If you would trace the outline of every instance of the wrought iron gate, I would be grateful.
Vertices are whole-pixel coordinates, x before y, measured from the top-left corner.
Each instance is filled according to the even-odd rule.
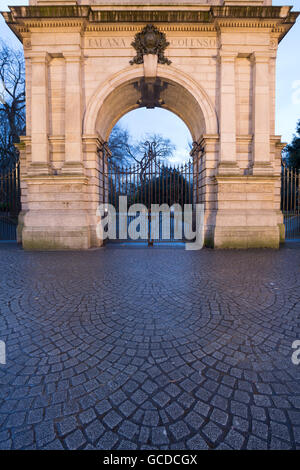
[[[299,169],[293,168],[289,168],[284,162],[282,166],[281,185],[281,208],[284,217],[285,231],[285,237],[287,240],[296,239],[300,239],[300,174]]]
[[[169,212],[169,238],[163,237],[163,226],[162,213],[155,214],[156,219],[154,223],[158,224],[157,236],[153,239],[151,227],[154,222],[154,216],[151,212],[151,204],[159,204],[157,205],[167,204],[171,207],[174,204],[179,204],[184,210],[184,204],[193,204],[193,185],[195,181],[194,168],[192,160],[182,165],[173,166],[160,161],[153,157],[142,164],[135,164],[129,167],[120,167],[109,161],[107,165],[106,182],[106,187],[103,193],[106,200],[115,207],[117,215],[117,237],[118,241],[125,239],[120,236],[120,218],[121,214],[119,204],[119,196],[127,196],[127,210],[134,204],[143,204],[147,211],[147,237],[139,237],[139,241],[148,242],[149,246],[156,242],[168,241],[167,242],[183,241],[185,232],[183,221],[180,229],[176,224],[177,219],[174,215],[174,209]],[[128,230],[130,223],[135,219],[136,215],[127,215],[127,236],[126,241],[133,241]],[[178,230],[182,234],[178,238]]]
[[[19,161],[14,167],[4,168],[0,168],[0,240],[16,240],[16,232],[18,217],[21,208],[20,197],[20,176]]]

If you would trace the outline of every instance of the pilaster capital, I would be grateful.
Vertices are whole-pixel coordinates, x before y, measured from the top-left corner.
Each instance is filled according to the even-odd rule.
[[[233,63],[236,59],[238,55],[238,52],[236,51],[229,51],[221,49],[218,52],[218,60],[223,63],[227,62],[228,63]]]
[[[101,149],[104,143],[102,139],[97,135],[86,135],[86,134],[82,136],[82,140],[84,148],[84,151],[92,151],[96,152],[97,150]]]
[[[257,63],[265,63],[269,62],[272,53],[269,51],[255,51],[251,54],[250,58],[252,62]]]
[[[219,134],[204,134],[200,142],[201,144],[202,142],[206,143],[210,142],[208,143],[218,142],[220,137],[219,138]]]
[[[48,52],[40,51],[29,51],[31,52],[27,52],[26,57],[30,59],[32,63],[37,64],[47,64],[50,62],[51,58],[50,54]]]
[[[199,142],[199,144],[203,147],[206,154],[206,155],[210,152],[214,152],[216,151],[216,147],[219,143],[220,138],[219,134],[204,134]]]
[[[65,51],[64,53],[63,51],[63,56],[66,62],[71,63],[69,62],[76,63],[80,63],[82,60],[83,59],[81,51]]]

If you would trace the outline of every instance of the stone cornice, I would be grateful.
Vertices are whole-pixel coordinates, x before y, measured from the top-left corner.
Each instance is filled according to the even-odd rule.
[[[82,31],[117,30],[134,30],[141,23],[159,23],[164,30],[175,30],[179,27],[188,30],[216,31],[228,28],[263,28],[268,29],[278,34],[280,40],[294,24],[299,13],[291,11],[291,7],[259,6],[222,6],[198,7],[198,9],[192,9],[182,6],[178,9],[169,5],[167,9],[154,8],[150,9],[136,9],[129,6],[120,6],[116,9],[110,10],[105,7],[93,6],[53,5],[51,6],[28,6],[10,7],[10,12],[2,12],[6,21],[19,38],[33,28],[67,28],[81,27]]]
[[[122,23],[120,24],[116,23],[114,24],[88,23],[83,30],[86,32],[94,32],[99,31],[106,32],[104,31],[116,32],[120,31],[125,32],[139,32],[141,29],[141,24],[139,23],[128,24]],[[205,23],[193,24],[186,23],[186,24],[175,23],[173,24],[168,24],[159,25],[159,29],[165,32],[172,31],[187,31],[191,32],[192,31],[196,32],[200,31],[211,32],[216,33],[216,29],[214,24]]]

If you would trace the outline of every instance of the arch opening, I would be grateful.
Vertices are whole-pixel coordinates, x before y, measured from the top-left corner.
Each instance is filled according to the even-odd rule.
[[[146,142],[153,141],[158,145],[158,149],[159,158],[169,164],[183,164],[189,161],[191,157],[190,152],[191,152],[193,139],[189,129],[181,118],[176,114],[163,108],[147,109],[143,107],[131,111],[122,116],[114,126],[107,140],[113,162],[129,165],[135,163],[135,158],[142,158],[145,148]]]
[[[126,114],[141,107],[148,107],[142,88],[144,78],[143,67],[139,66],[127,68],[113,76],[106,82],[101,84],[90,99],[86,111],[83,124],[83,133],[87,139],[92,138],[95,143],[100,146],[97,153],[102,156],[99,164],[95,157],[95,168],[99,175],[99,186],[95,183],[94,192],[100,202],[109,203],[111,200],[116,208],[121,195],[128,195],[127,203],[137,202],[146,203],[148,214],[152,202],[167,202],[171,208],[173,203],[178,203],[182,207],[187,204],[194,208],[198,202],[204,203],[208,189],[207,183],[205,151],[202,143],[211,135],[214,139],[218,133],[218,123],[216,111],[211,100],[202,87],[187,75],[170,66],[157,65],[157,79],[161,84],[158,96],[155,94],[154,108],[158,102],[159,107],[177,115],[186,125],[191,135],[191,140],[194,144],[191,159],[181,168],[166,169],[164,162],[161,167],[156,160],[150,160],[142,170],[137,161],[135,167],[125,171],[121,168],[114,170],[108,157],[110,150],[107,144],[111,132],[116,123]],[[160,192],[159,200],[154,194],[158,186]],[[91,230],[92,232],[95,217],[91,216]]]
[[[169,80],[160,79],[167,87],[161,92],[160,97],[162,101],[161,108],[168,110],[177,115],[186,125],[190,131],[193,140],[198,141],[206,132],[206,126],[204,114],[199,104],[190,92],[182,86]],[[118,87],[106,97],[100,110],[97,115],[95,126],[96,131],[104,141],[107,141],[113,127],[123,116],[131,111],[145,106],[140,106],[138,102],[141,98],[141,93],[137,88],[138,80],[131,80],[123,84]]]
[[[218,135],[218,123],[216,111],[209,97],[199,84],[185,74],[172,67],[159,65],[157,71],[157,76],[164,85],[160,95],[162,101],[161,107],[172,112],[182,119],[189,129],[194,141],[199,141],[204,134]],[[91,98],[87,107],[83,124],[83,134],[88,135],[99,135],[102,141],[107,141],[110,133],[117,121],[125,114],[140,107],[139,102],[141,95],[138,85],[143,76],[143,70],[142,66],[128,68],[117,74],[105,83],[100,85]]]

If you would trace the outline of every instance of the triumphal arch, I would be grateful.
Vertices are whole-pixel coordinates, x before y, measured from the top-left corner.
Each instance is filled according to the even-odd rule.
[[[205,204],[205,240],[207,245],[218,248],[277,247],[284,236],[283,218],[280,209],[280,176],[282,143],[279,136],[275,135],[275,69],[278,44],[296,21],[297,15],[289,6],[274,7],[271,0],[64,0],[30,0],[28,7],[12,7],[4,15],[6,22],[23,43],[26,61],[27,126],[19,147],[20,151],[22,183],[22,210],[19,221],[19,235],[25,249],[84,249],[102,245],[96,234],[96,209],[105,189],[103,149],[112,128],[121,116],[145,103],[145,96],[151,92],[155,103],[177,114],[187,125],[195,142],[193,156],[198,173],[197,190],[199,201]]]

